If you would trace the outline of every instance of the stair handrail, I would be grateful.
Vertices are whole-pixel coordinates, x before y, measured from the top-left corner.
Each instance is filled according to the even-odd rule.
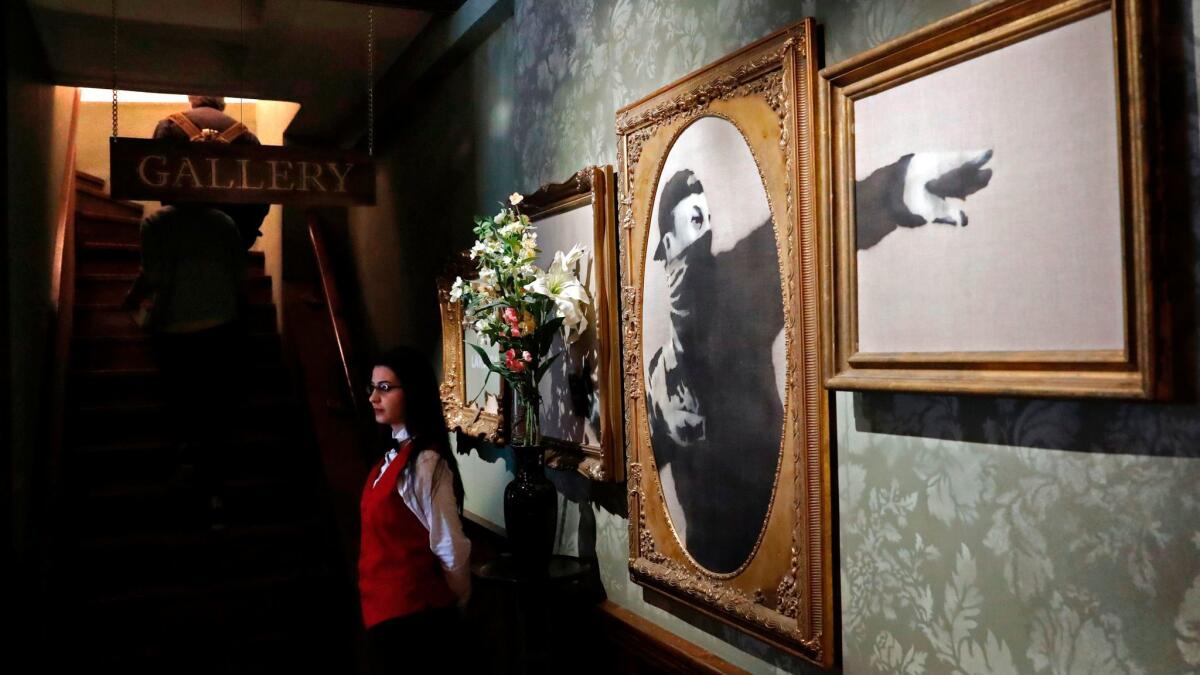
[[[75,255],[75,238],[77,129],[80,109],[80,91],[76,88],[73,102],[68,134],[65,164],[56,217],[55,243],[51,271],[51,308],[50,327],[52,338],[52,348],[46,370],[49,374],[46,416],[48,445],[44,477],[45,481],[44,501],[40,503],[43,517],[60,502],[65,423],[66,385],[74,317],[76,264]],[[43,544],[48,545],[52,527],[41,527],[47,537]]]
[[[339,355],[350,403],[354,412],[361,412],[364,408],[356,377],[358,364],[350,334],[349,324],[346,318],[343,303],[339,292],[322,230],[322,222],[318,213],[313,209],[309,209],[306,214],[307,226],[317,266],[320,282]]]

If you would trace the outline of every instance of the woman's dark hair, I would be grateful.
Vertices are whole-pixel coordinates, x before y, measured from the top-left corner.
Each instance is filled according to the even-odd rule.
[[[458,510],[462,510],[464,490],[456,460],[449,446],[448,434],[439,393],[439,385],[435,374],[426,357],[415,349],[408,347],[397,347],[374,359],[373,366],[385,366],[394,372],[403,391],[405,408],[405,425],[415,444],[402,471],[412,471],[422,450],[432,449],[444,460],[453,479],[453,490]],[[434,470],[433,484],[435,488],[441,472]]]

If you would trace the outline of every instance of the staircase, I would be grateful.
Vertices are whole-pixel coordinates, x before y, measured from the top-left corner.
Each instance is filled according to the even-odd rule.
[[[119,306],[139,267],[138,232],[142,206],[108,198],[102,180],[79,172],[76,183],[76,301],[68,369],[63,484],[50,581],[58,593],[51,599],[63,650],[56,657],[101,670],[222,673],[303,670],[350,673],[356,669],[352,646],[358,623],[356,595],[344,567],[316,450],[299,409],[284,362],[262,253],[250,253],[251,338],[245,410],[235,414],[229,452],[226,530],[211,532],[203,518],[204,496],[172,481],[176,458],[149,338]]]

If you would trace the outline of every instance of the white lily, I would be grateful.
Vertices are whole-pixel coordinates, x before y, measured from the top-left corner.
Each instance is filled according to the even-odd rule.
[[[486,321],[480,320],[481,321],[476,321],[473,327],[477,335],[476,336],[482,346],[487,347],[491,346],[491,341],[485,332],[487,329],[487,325]]]
[[[586,329],[588,325],[583,305],[591,303],[586,289],[574,273],[573,268],[587,250],[577,245],[565,255],[560,251],[555,254],[554,262],[546,273],[537,277],[535,281],[525,286],[526,290],[549,297],[555,304],[558,316],[562,317],[568,343],[574,342]]]
[[[564,257],[561,251],[556,252],[554,264],[561,264],[562,269],[572,270],[576,264],[585,254],[587,249],[576,243]]]
[[[462,298],[463,294],[466,289],[464,280],[459,275],[452,285],[449,297],[451,302],[457,302]]]
[[[524,232],[526,228],[525,224],[518,221],[513,223],[508,224],[500,228],[497,232],[502,236],[508,236],[512,234],[520,234]]]

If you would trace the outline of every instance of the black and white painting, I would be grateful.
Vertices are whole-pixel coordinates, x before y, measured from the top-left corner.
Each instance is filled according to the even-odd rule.
[[[766,192],[751,150],[737,127],[721,117],[705,116],[688,125],[671,146],[659,177],[650,215],[643,288],[643,360],[651,444],[672,528],[689,557],[711,573],[728,574],[738,571],[751,557],[767,521],[779,463],[784,416],[784,312],[775,229]]]
[[[1111,11],[1100,13],[854,101],[855,227],[857,266],[858,352],[870,353],[1123,350],[1124,330],[1119,147],[1111,141],[1118,136]]]
[[[567,253],[575,245],[585,246],[586,252],[578,263],[577,274],[592,301],[584,307],[587,325],[577,340],[567,346],[560,331],[556,333],[549,354],[563,354],[551,366],[539,384],[539,390],[542,396],[542,434],[546,438],[583,449],[600,450],[601,436],[601,390],[599,378],[599,351],[596,301],[598,297],[595,264],[593,206],[589,204],[536,220],[539,254],[536,264],[543,269],[549,269],[557,252]]]

